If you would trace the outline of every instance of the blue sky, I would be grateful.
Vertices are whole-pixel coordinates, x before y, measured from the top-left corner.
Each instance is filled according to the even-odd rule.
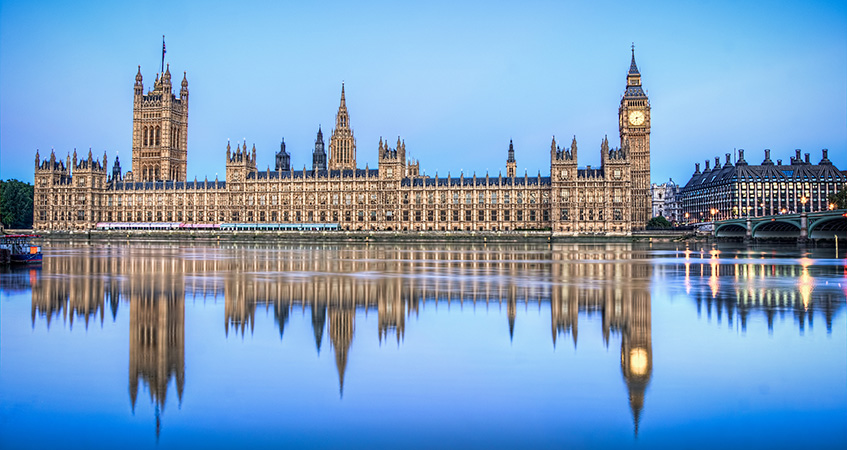
[[[125,170],[130,168],[133,82],[139,64],[148,89],[159,70],[162,34],[167,35],[167,60],[176,79],[187,70],[190,92],[188,177],[223,176],[226,139],[256,144],[260,168],[271,165],[283,136],[295,167],[307,166],[319,124],[329,138],[344,81],[360,167],[376,167],[379,136],[395,142],[398,135],[405,139],[408,156],[419,159],[426,174],[504,172],[509,140],[514,139],[519,172],[549,174],[549,146],[553,134],[564,146],[576,134],[581,166],[599,164],[599,145],[605,134],[615,146],[619,142],[617,110],[624,89],[632,41],[652,107],[652,179],[686,182],[695,164],[743,147],[750,162],[761,162],[765,147],[786,161],[797,147],[819,161],[821,148],[830,148],[830,158],[841,170],[847,169],[847,5],[843,2],[572,2],[330,2],[165,2],[49,2],[1,1],[0,6],[0,177],[32,181],[35,150],[69,152],[120,155]]]

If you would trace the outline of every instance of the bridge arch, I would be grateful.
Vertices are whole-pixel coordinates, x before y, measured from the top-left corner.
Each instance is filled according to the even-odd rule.
[[[809,225],[809,237],[812,239],[833,239],[836,237],[843,239],[847,239],[847,218],[841,217],[831,217],[819,220]]]
[[[731,223],[718,226],[715,231],[715,237],[746,237],[746,227],[740,224],[736,223]]]
[[[752,235],[753,238],[800,238],[800,228],[799,224],[789,221],[772,219],[771,221],[764,221],[757,223],[753,226]]]

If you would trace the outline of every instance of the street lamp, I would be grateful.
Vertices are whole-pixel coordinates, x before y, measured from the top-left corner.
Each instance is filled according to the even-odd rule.
[[[836,205],[833,203],[829,203],[828,205],[828,209],[830,210],[834,210]]]
[[[803,206],[802,208],[802,212],[806,212],[806,210],[805,206],[808,200],[808,199],[805,195],[801,197],[801,202]]]

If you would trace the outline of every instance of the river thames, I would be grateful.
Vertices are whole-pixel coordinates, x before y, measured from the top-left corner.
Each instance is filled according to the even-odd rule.
[[[847,439],[847,261],[833,249],[703,244],[290,244],[45,244],[43,265],[0,272],[0,446],[4,448],[227,447],[390,448],[732,447],[843,448]]]

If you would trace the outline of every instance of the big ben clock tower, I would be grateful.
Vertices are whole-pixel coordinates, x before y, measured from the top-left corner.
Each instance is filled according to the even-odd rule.
[[[641,85],[641,77],[635,61],[633,44],[631,65],[627,77],[627,86],[619,110],[619,125],[622,148],[627,150],[627,157],[631,162],[632,184],[632,201],[631,212],[632,230],[644,229],[651,215],[650,184],[650,106],[648,98]]]

